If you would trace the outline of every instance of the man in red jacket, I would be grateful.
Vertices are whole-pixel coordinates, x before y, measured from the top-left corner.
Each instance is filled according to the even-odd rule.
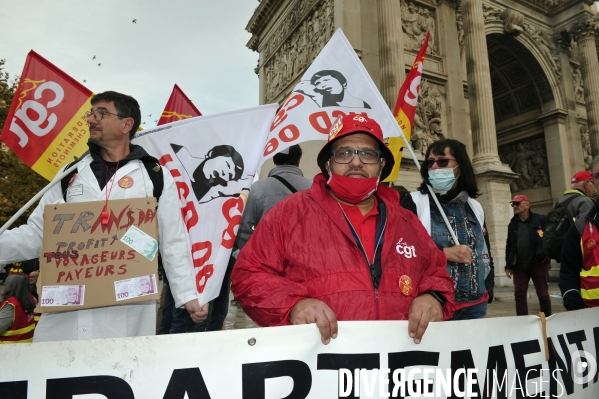
[[[291,195],[274,206],[263,218],[248,242],[239,254],[232,276],[232,291],[245,312],[260,326],[317,323],[324,345],[338,336],[337,320],[408,320],[408,334],[419,344],[429,322],[447,320],[453,315],[453,283],[447,272],[445,255],[436,246],[418,219],[411,212],[400,209],[397,192],[378,183],[389,175],[394,163],[392,152],[384,145],[382,130],[376,121],[359,114],[351,114],[337,120],[330,130],[328,141],[318,155],[317,161],[322,173],[317,175],[310,189]]]

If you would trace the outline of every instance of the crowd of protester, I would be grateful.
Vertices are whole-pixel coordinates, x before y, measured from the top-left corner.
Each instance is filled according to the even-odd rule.
[[[485,193],[479,190],[474,170],[464,144],[454,139],[439,140],[428,147],[420,171],[422,183],[415,192],[381,183],[392,171],[395,160],[383,140],[384,134],[377,121],[362,115],[351,114],[338,119],[316,159],[321,171],[314,179],[306,179],[299,168],[302,150],[297,144],[274,156],[275,167],[251,189],[219,297],[201,307],[187,279],[183,259],[163,250],[159,260],[164,282],[156,333],[166,334],[222,330],[229,305],[229,286],[243,310],[260,326],[316,323],[324,344],[337,337],[337,320],[408,320],[408,334],[419,344],[429,322],[484,318],[494,297],[495,267],[483,207],[476,199]],[[559,285],[567,311],[599,305],[599,224],[595,200],[599,181],[599,156],[594,159],[591,171],[581,171],[572,176],[571,185],[547,216],[532,212],[530,198],[518,192],[510,202],[514,215],[509,224],[505,255],[505,275],[513,280],[517,315],[528,315],[527,298],[528,281],[533,281],[544,314],[552,314],[548,288],[550,259],[561,262]],[[90,179],[107,182],[129,160],[155,161],[140,147],[129,142],[139,123],[139,105],[132,97],[105,91],[92,99],[92,109],[87,115],[91,136],[89,143],[91,154],[82,159]],[[20,262],[14,260],[41,251],[41,242],[36,241],[36,247],[16,250],[8,245],[41,226],[35,222],[0,235],[0,260],[13,259],[0,273],[4,281],[0,311],[0,344],[32,342],[39,317],[37,313],[39,262],[32,260]],[[166,203],[176,200],[176,189],[165,171],[159,216],[160,239],[184,249],[182,224],[169,225],[164,221],[177,219],[178,209]],[[48,192],[41,202],[59,201],[64,192]],[[39,206],[30,220],[41,216]]]

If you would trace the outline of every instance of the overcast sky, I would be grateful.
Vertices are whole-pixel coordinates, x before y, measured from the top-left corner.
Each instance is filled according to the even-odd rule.
[[[258,0],[107,0],[89,3],[73,0],[0,0],[0,59],[6,59],[5,69],[13,76],[21,74],[27,54],[31,48],[94,92],[113,90],[132,95],[140,102],[145,129],[155,126],[176,82],[204,115],[258,105],[258,77],[254,72],[259,54],[248,49],[246,44],[252,36],[244,29],[258,4]]]

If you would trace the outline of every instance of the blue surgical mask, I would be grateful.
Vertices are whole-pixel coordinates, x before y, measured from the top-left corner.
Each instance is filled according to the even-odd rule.
[[[454,184],[456,180],[453,170],[456,168],[445,168],[443,169],[434,169],[428,171],[428,179],[431,185],[435,191],[442,194],[450,190]]]

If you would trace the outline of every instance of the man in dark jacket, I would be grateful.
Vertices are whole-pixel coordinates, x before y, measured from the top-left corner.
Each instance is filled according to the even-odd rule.
[[[557,203],[559,204],[564,202],[570,200],[566,209],[567,214],[570,221],[574,221],[583,213],[589,212],[595,204],[591,197],[595,191],[595,186],[591,172],[585,170],[575,173],[571,180],[571,189],[565,191],[563,196]]]
[[[362,114],[350,114],[337,120],[330,130],[328,141],[318,155],[317,162],[322,172],[315,177],[311,188],[285,198],[267,212],[240,253],[232,273],[232,290],[245,312],[260,326],[316,323],[324,345],[337,336],[337,320],[408,320],[408,334],[419,344],[429,322],[447,320],[454,314],[454,296],[453,283],[446,270],[446,257],[436,246],[415,215],[399,207],[398,193],[378,183],[390,174],[394,161],[392,153],[384,144],[382,131],[377,122]]]
[[[312,184],[312,180],[304,177],[302,172],[299,167],[300,162],[302,155],[302,148],[298,145],[294,145],[289,148],[287,152],[280,152],[273,157],[273,161],[275,166],[268,174],[267,178],[256,181],[251,187],[251,191],[246,204],[238,231],[235,247],[240,250],[247,242],[261,219],[267,211],[280,201],[293,193],[310,188]]]
[[[506,265],[505,270],[508,278],[514,277],[515,298],[517,315],[528,315],[527,292],[530,279],[532,279],[538,296],[541,309],[547,316],[551,315],[551,304],[548,289],[548,261],[542,247],[542,239],[546,223],[545,216],[531,212],[529,198],[524,195],[517,195],[510,202],[514,211],[514,215],[508,226],[508,235],[506,245]]]
[[[599,306],[599,280],[596,276],[599,268],[599,205],[594,205],[588,213],[582,214],[570,228],[562,246],[559,283],[564,305],[567,311]],[[593,159],[593,177],[595,185],[599,184],[599,155]]]

